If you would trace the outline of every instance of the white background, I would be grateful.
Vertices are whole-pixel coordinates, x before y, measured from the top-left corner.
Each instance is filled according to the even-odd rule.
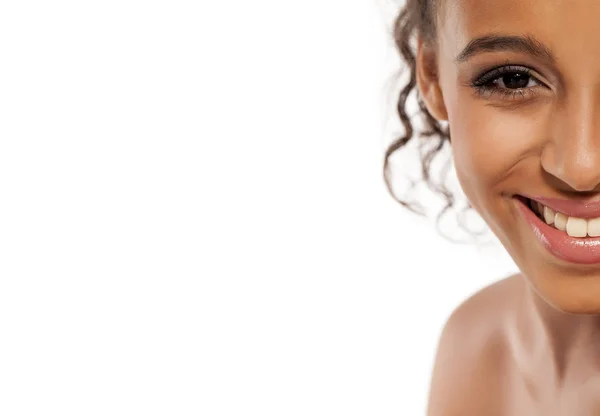
[[[383,151],[397,130],[388,80],[400,65],[388,28],[396,7],[383,1],[156,1],[18,1],[0,4],[0,415],[424,415],[429,378],[440,331],[450,312],[471,293],[515,269],[502,249],[453,244],[437,234],[433,222],[408,213],[387,194],[382,177]]]

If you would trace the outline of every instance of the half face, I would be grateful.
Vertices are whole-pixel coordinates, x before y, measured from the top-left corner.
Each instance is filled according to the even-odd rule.
[[[438,70],[436,78],[419,77],[419,87],[427,104],[435,113],[447,115],[451,135],[455,166],[460,183],[471,204],[485,220],[540,296],[559,310],[572,313],[600,313],[600,0],[444,0],[438,16],[438,44],[434,47]],[[426,67],[422,53],[417,64]]]

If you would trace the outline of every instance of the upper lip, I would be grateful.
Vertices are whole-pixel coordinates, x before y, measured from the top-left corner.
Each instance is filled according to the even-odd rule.
[[[580,200],[564,199],[536,196],[522,195],[525,197],[538,202],[552,209],[553,211],[562,213],[570,217],[585,218],[585,219],[592,218],[600,218],[600,200]]]

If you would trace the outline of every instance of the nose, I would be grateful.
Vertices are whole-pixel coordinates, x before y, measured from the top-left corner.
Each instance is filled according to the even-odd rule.
[[[561,181],[575,191],[585,191],[600,190],[600,108],[599,95],[588,88],[580,88],[577,96],[572,96],[557,107],[552,117],[552,125],[550,141],[543,149],[541,157],[541,163],[544,170]]]

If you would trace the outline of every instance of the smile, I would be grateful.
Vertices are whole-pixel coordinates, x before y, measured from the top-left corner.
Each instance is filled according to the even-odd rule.
[[[517,195],[512,199],[516,202],[518,210],[540,244],[553,255],[561,259],[572,263],[587,264],[593,264],[600,263],[600,210],[597,209],[599,203],[590,203],[584,204],[577,201],[558,200],[543,198],[529,198],[521,195]]]
[[[583,238],[588,236],[592,237],[596,237],[600,236],[600,215],[589,219],[572,216],[557,211],[539,202],[532,199],[528,199],[528,206],[536,215],[540,220],[544,221],[549,225],[561,231],[566,232],[569,236],[574,237]]]

